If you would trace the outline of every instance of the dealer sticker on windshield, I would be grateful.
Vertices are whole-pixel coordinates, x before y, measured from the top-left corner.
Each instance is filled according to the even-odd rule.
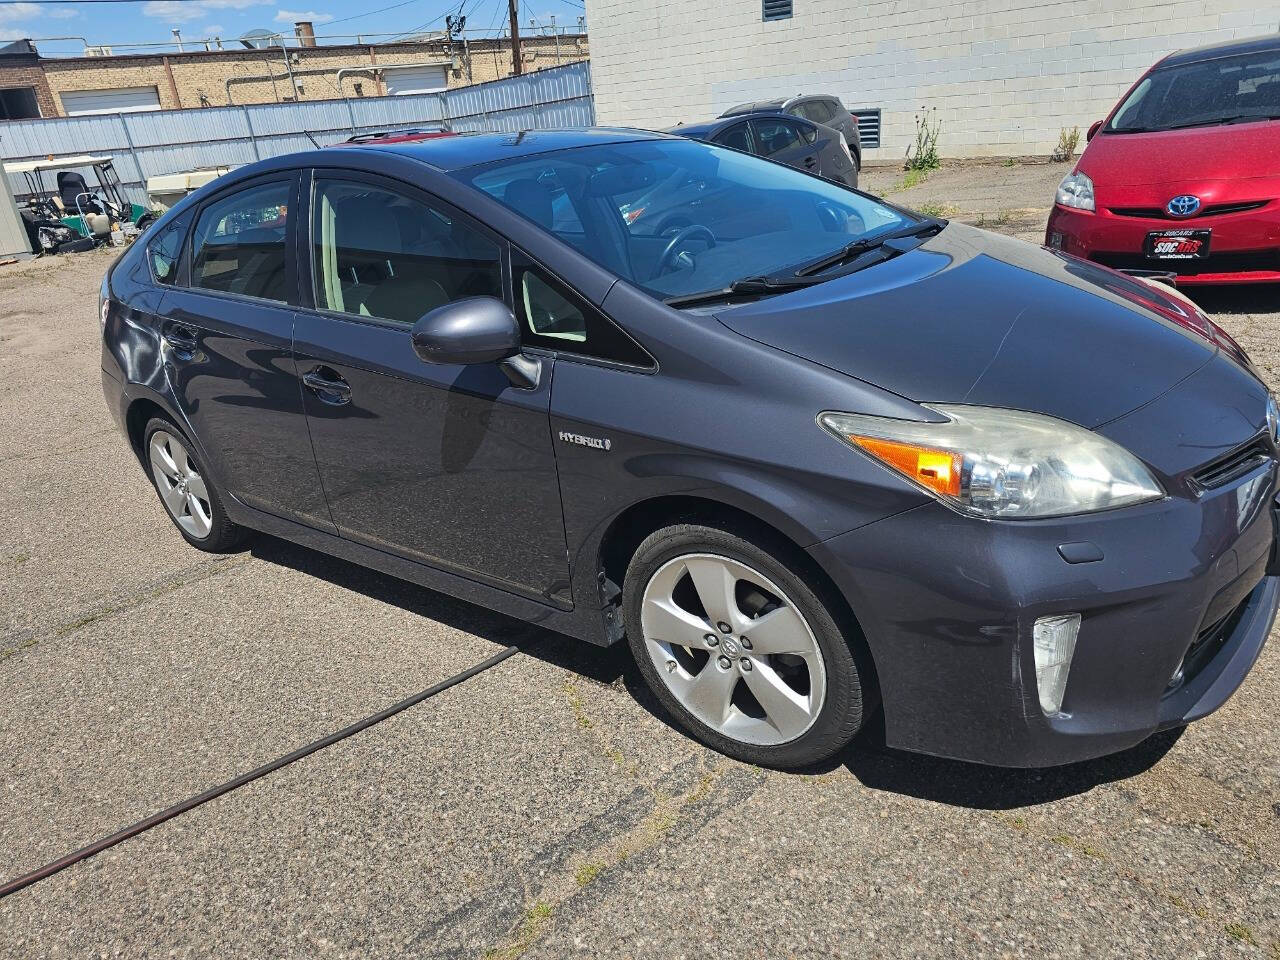
[[[1208,229],[1172,229],[1147,233],[1143,252],[1148,258],[1170,260],[1203,258],[1208,256],[1212,231]]]

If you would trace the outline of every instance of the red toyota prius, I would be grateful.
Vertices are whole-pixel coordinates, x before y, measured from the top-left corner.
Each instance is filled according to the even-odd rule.
[[[1178,285],[1280,281],[1280,35],[1179,51],[1158,62],[1133,86],[1108,117],[1090,128],[1087,146],[1074,170],[1061,182],[1047,226],[1046,245],[1123,271],[1175,273]]]

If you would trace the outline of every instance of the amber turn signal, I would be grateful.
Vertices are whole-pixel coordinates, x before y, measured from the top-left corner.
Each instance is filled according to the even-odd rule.
[[[848,439],[887,465],[897,470],[916,482],[938,493],[954,497],[961,493],[961,470],[964,456],[957,453],[907,443],[850,434]]]

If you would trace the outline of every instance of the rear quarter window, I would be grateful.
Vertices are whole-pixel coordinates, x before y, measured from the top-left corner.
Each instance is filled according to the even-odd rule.
[[[176,217],[157,229],[146,245],[146,254],[145,258],[152,281],[159,285],[171,286],[176,283],[180,265],[182,248],[191,219],[190,212]]]

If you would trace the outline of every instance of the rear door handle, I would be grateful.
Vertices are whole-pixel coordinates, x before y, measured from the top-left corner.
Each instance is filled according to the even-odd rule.
[[[303,375],[302,380],[305,386],[312,390],[322,402],[336,405],[341,405],[349,402],[351,398],[351,389],[349,383],[329,367],[320,366],[314,368]]]
[[[191,359],[199,349],[198,335],[197,331],[182,324],[175,323],[168,326],[162,334],[164,339],[180,359]]]

